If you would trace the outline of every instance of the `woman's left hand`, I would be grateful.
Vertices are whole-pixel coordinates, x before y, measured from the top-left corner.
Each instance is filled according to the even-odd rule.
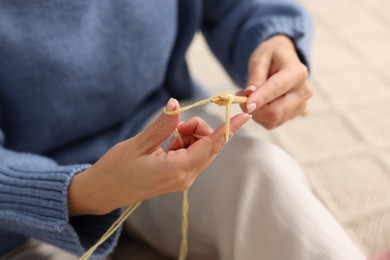
[[[237,94],[248,96],[248,100],[246,104],[242,106],[244,111],[252,114],[254,120],[268,129],[272,129],[279,126],[288,120],[304,113],[307,104],[307,100],[312,96],[312,90],[308,78],[308,74],[307,67],[300,61],[293,43],[287,36],[281,35],[276,35],[259,45],[252,54],[249,61],[248,70],[248,81],[245,91],[241,91]]]

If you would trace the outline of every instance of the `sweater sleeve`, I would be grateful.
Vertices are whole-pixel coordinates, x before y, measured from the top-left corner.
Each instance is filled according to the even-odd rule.
[[[274,35],[281,34],[285,35],[294,41],[299,57],[304,64],[309,67],[311,32],[311,25],[310,18],[306,11],[298,4],[291,0],[204,0],[202,30],[211,49],[233,79],[238,85],[242,86],[246,83],[247,75],[247,69],[249,57],[255,48],[262,42]]]
[[[9,232],[37,239],[51,244],[77,255],[81,255],[99,239],[120,214],[120,209],[103,216],[92,216],[68,217],[68,204],[67,197],[69,183],[74,175],[87,169],[90,165],[76,165],[60,166],[51,159],[37,155],[17,152],[6,149],[2,146],[4,139],[3,133],[0,129],[0,231]],[[94,254],[93,258],[101,258],[111,252],[117,241],[120,231],[117,231],[114,235],[98,248]]]

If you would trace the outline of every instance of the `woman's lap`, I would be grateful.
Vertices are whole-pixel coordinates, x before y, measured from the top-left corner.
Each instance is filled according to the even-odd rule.
[[[363,255],[352,242],[343,229],[312,193],[300,168],[294,160],[278,147],[249,136],[237,134],[226,146],[221,153],[205,172],[200,175],[189,191],[189,259],[364,259]],[[147,200],[128,220],[129,230],[135,233],[161,252],[173,257],[178,255],[181,238],[181,209],[182,193],[174,193]],[[214,121],[212,117],[198,110],[196,114]]]

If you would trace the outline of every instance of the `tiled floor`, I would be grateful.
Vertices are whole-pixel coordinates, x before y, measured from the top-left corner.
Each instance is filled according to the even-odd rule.
[[[315,30],[313,50],[312,82],[315,92],[309,108],[309,115],[292,121],[273,131],[269,132],[253,124],[245,127],[248,131],[283,147],[300,162],[313,186],[316,193],[366,252],[369,257],[390,248],[390,0],[301,0],[312,14]],[[201,37],[197,36],[189,54],[190,67],[200,81],[211,88],[214,93],[234,92],[233,84],[222,71],[220,67],[211,56]]]

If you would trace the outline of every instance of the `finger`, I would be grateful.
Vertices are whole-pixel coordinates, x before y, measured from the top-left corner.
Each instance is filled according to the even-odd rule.
[[[166,115],[165,113],[161,113],[159,117],[148,127],[144,130],[138,135],[136,137],[138,141],[141,154],[150,152],[161,145],[162,142],[169,137],[176,128],[178,126],[180,118],[180,114],[172,115]],[[166,111],[173,111],[179,109],[180,105],[176,99],[171,98],[168,102],[166,106]]]
[[[179,142],[177,137],[172,139],[169,145],[168,144],[168,149],[173,150],[179,149],[181,148],[185,148],[189,146],[194,142],[198,140],[199,139],[194,136],[205,136],[210,135],[213,131],[213,130],[205,121],[198,117],[193,117],[184,122],[177,127],[177,131],[180,135],[182,140],[182,143]]]
[[[188,135],[196,134],[199,135],[208,135],[212,133],[213,131],[212,127],[207,124],[204,120],[198,117],[193,117],[178,126],[178,130],[183,136]]]
[[[272,58],[272,52],[263,52],[259,49],[254,52],[250,59],[248,66],[248,80],[246,84],[245,94],[248,96],[253,93],[256,89],[265,83],[268,77]]]
[[[300,82],[302,79],[299,75],[295,73],[291,70],[282,70],[277,73],[273,75],[267,80],[265,84],[258,88],[248,97],[247,105],[247,109],[248,113],[251,113],[257,109],[285,94]]]
[[[184,189],[188,189],[198,175],[209,165],[225,144],[225,126],[221,125],[216,131],[194,143],[186,149],[181,149],[174,151],[170,151],[166,153],[163,159],[163,165],[171,172],[176,172],[180,174],[178,179],[185,182]],[[231,134],[235,133],[238,129],[250,119],[251,115],[243,113],[238,115],[237,115],[230,119],[230,126]],[[172,169],[173,164],[174,168]]]
[[[254,119],[268,129],[272,129],[282,124],[286,121],[296,116],[305,108],[302,106],[306,106],[307,101],[311,96],[311,92],[307,93],[301,90],[296,90],[288,93],[280,97],[266,105],[262,107],[258,110],[253,113]]]
[[[225,143],[225,125],[221,125],[220,127],[215,130],[212,134],[201,139],[190,146],[185,154],[182,159],[185,164],[198,170],[198,172],[204,169],[221,150]],[[243,125],[251,119],[251,115],[244,113],[242,113],[237,115],[230,119],[230,137]]]
[[[277,127],[294,118],[297,116],[302,116],[307,106],[307,102],[304,102],[297,108],[289,114],[284,117],[286,118],[282,118],[284,119],[277,122],[267,122],[263,124],[264,127],[269,130]]]
[[[238,96],[249,96],[245,94],[247,93],[246,92],[242,90],[240,90],[236,92],[235,95]],[[246,113],[247,113],[246,103],[241,103],[239,104],[242,110]]]

